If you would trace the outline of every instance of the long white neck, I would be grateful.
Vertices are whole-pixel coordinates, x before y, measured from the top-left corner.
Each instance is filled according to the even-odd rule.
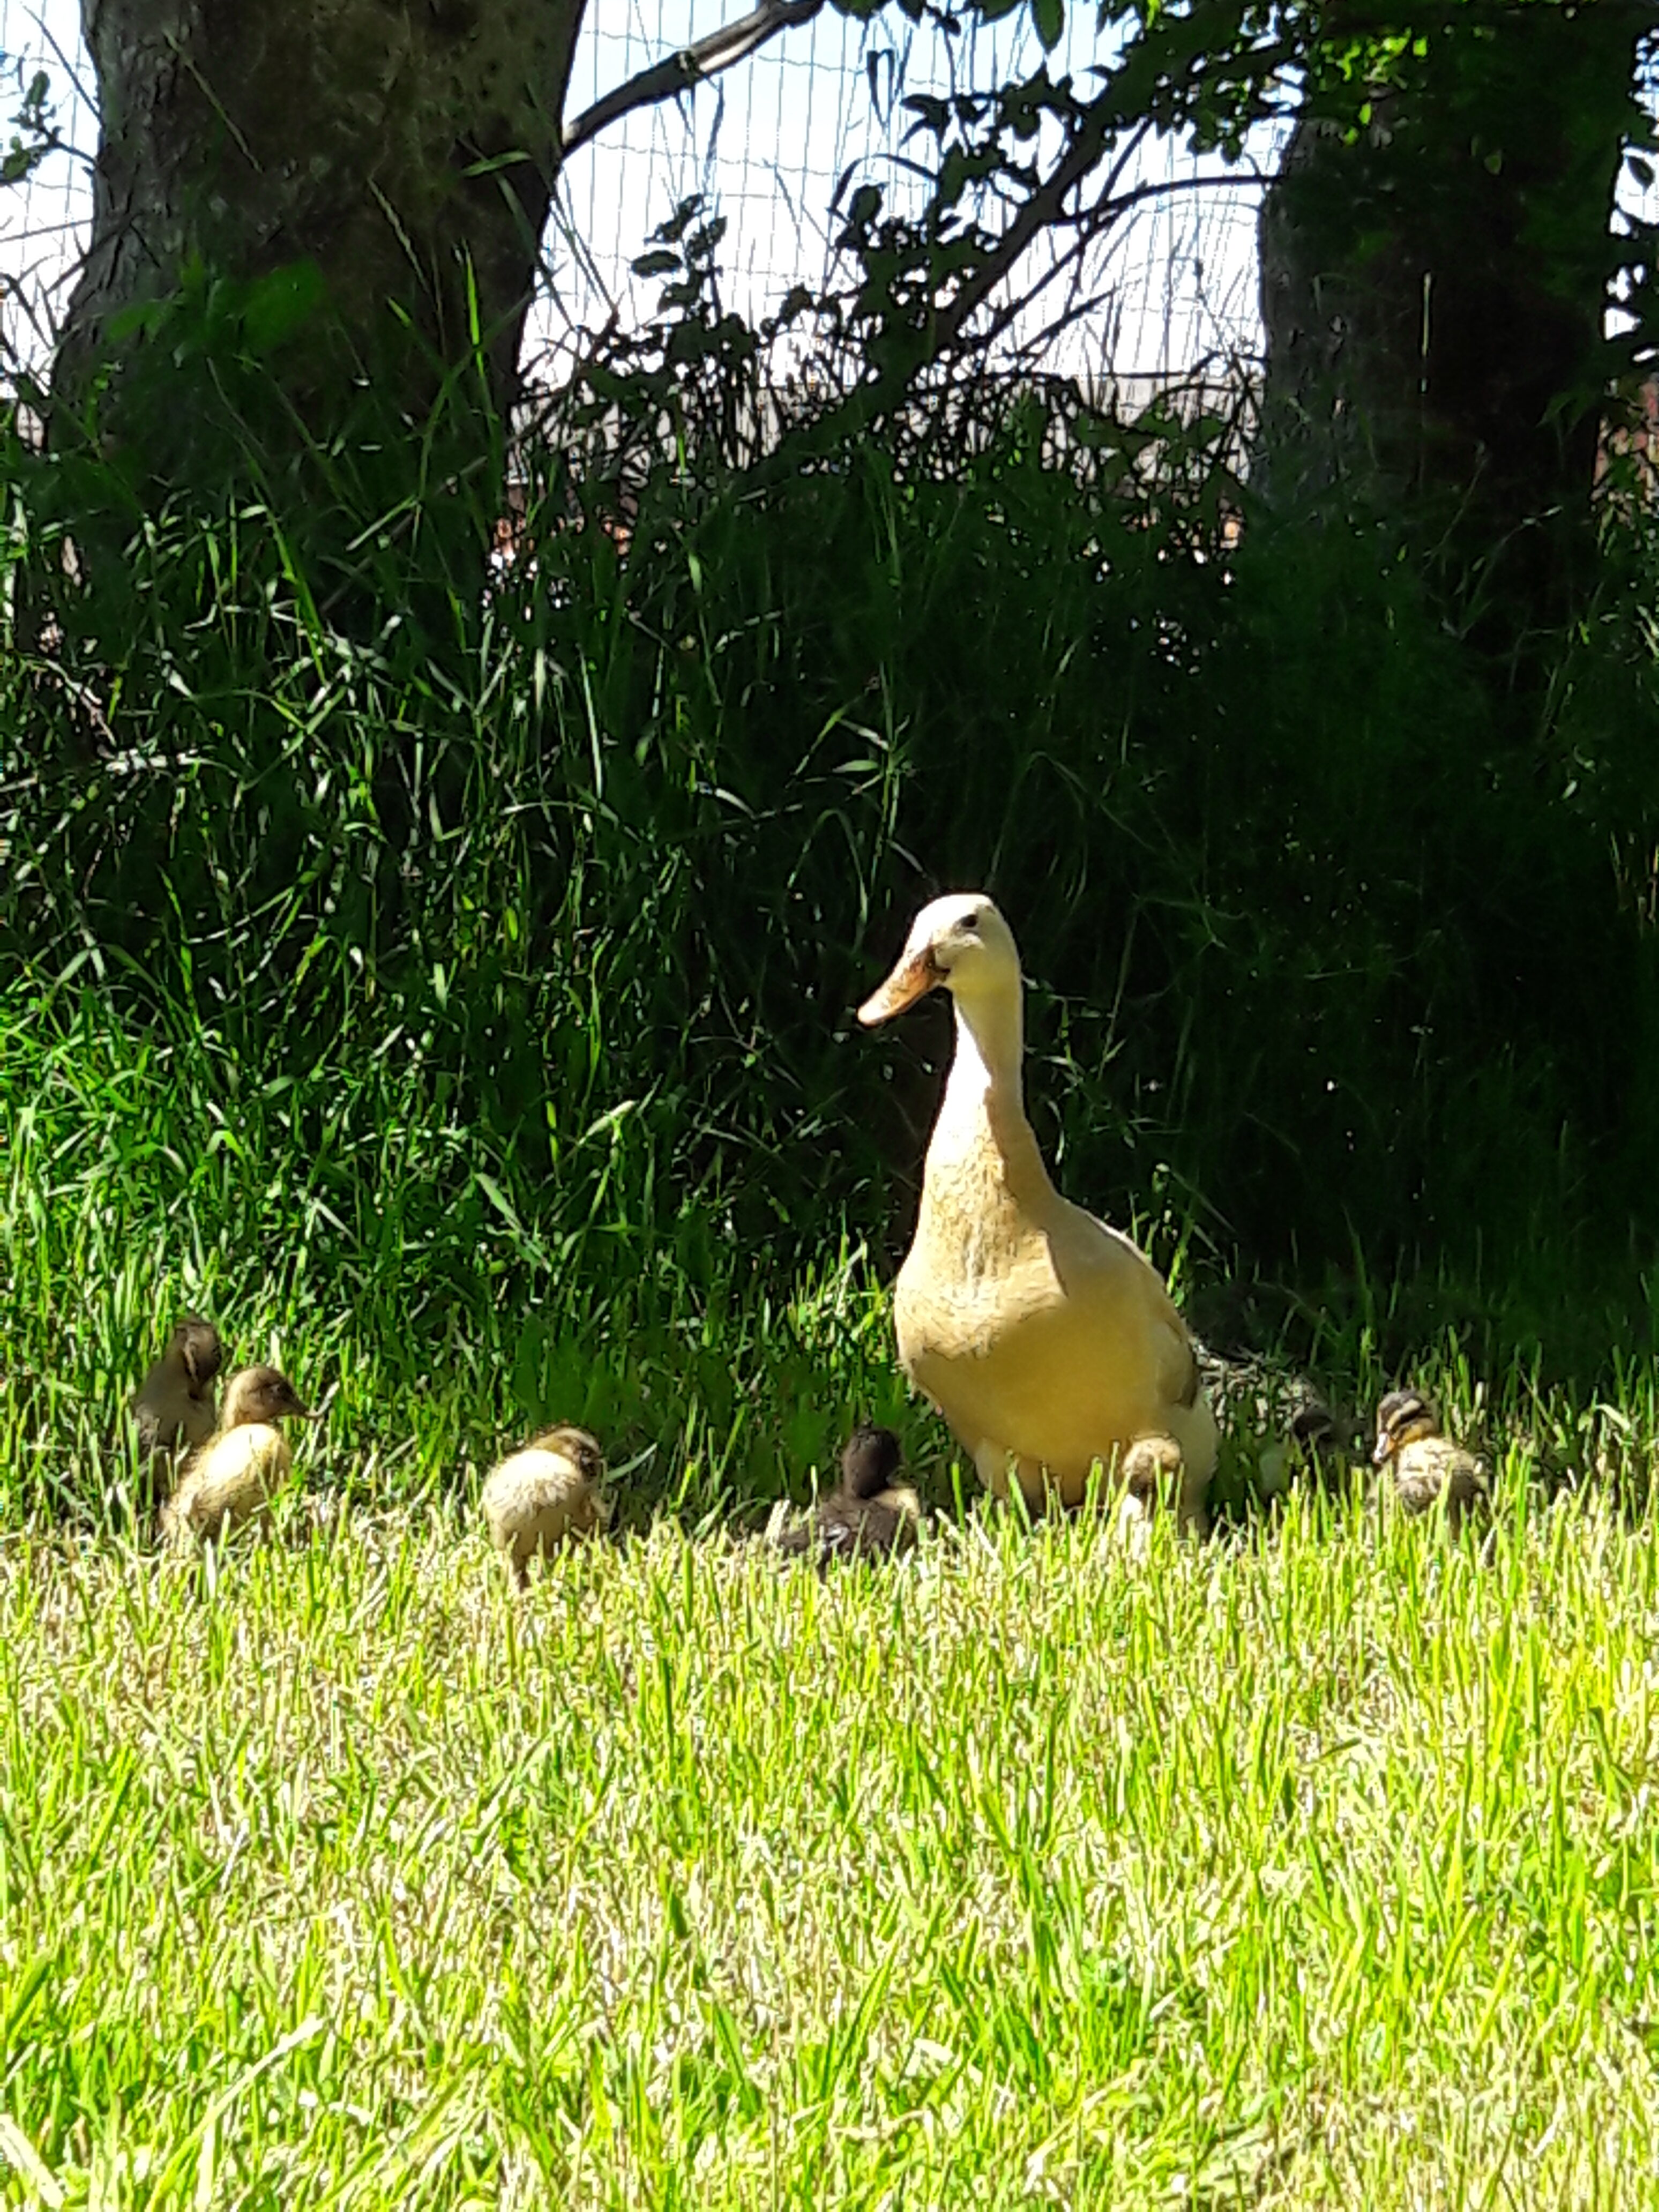
[[[957,1111],[981,1111],[988,1100],[1023,1116],[1023,994],[1017,983],[1012,989],[953,997],[957,1045],[946,1091],[946,1106]]]
[[[929,1150],[929,1173],[951,1179],[963,1172],[975,1182],[988,1171],[1016,1202],[1030,1205],[1052,1188],[1023,1106],[1023,995],[1017,981],[1012,988],[955,997],[956,1050]]]

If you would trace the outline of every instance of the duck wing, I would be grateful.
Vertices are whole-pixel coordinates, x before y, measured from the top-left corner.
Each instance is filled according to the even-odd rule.
[[[1200,1367],[1195,1343],[1161,1275],[1145,1253],[1125,1233],[1082,1207],[1068,1206],[1095,1239],[1103,1239],[1113,1267],[1126,1273],[1135,1288],[1147,1333],[1159,1396],[1170,1406],[1189,1408],[1196,1405],[1201,1386]]]

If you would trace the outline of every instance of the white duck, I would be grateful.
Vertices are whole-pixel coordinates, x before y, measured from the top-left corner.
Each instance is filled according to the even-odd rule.
[[[1066,1506],[1082,1502],[1096,1461],[1111,1469],[1139,1437],[1164,1433],[1179,1446],[1182,1469],[1177,1509],[1182,1523],[1202,1529],[1218,1437],[1188,1330],[1154,1267],[1128,1238],[1059,1195],[1048,1176],[1023,1106],[1023,993],[1017,946],[1000,909],[982,893],[937,899],[917,916],[897,965],[859,1012],[866,1026],[890,1019],[938,986],[951,993],[956,1018],[956,1054],[927,1155],[921,1205],[914,1241],[897,1279],[894,1312],[903,1370],[942,1413],[993,1492],[1007,1497],[1010,1460],[1029,1506],[1040,1510],[1050,1488]]]

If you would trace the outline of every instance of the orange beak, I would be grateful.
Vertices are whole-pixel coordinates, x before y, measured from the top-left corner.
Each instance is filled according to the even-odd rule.
[[[865,1026],[874,1026],[901,1013],[945,980],[930,946],[902,957],[886,980],[858,1010],[858,1020]]]

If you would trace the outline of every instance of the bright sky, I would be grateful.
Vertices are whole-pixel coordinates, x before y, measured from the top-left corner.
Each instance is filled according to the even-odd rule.
[[[890,9],[867,27],[829,9],[691,96],[628,118],[569,163],[548,247],[554,278],[526,341],[533,354],[571,326],[602,319],[611,300],[636,311],[653,304],[656,284],[637,284],[628,266],[680,199],[699,190],[716,203],[730,225],[721,253],[728,302],[754,319],[773,308],[793,282],[823,275],[836,182],[852,163],[899,198],[915,189],[895,159],[910,119],[897,103],[913,91],[995,82],[1008,65],[1030,70],[1038,57],[1024,12],[951,42]],[[1194,165],[1176,147],[1150,148],[1137,176],[1179,181],[1180,189],[1141,208],[1110,246],[1109,305],[1067,337],[1055,368],[1156,374],[1256,345],[1253,191],[1236,182],[1211,192],[1191,190]],[[40,357],[17,294],[46,327],[72,268],[90,204],[86,161],[55,156],[22,190],[0,191],[0,270],[17,289],[0,303],[12,343]],[[596,0],[583,34],[567,109],[571,115],[645,66],[747,10],[750,0]],[[60,128],[83,156],[96,145],[90,74],[80,37],[78,0],[0,0],[0,51],[7,55],[5,86],[44,67],[58,96]],[[1071,9],[1065,63],[1079,74],[1096,58],[1092,6]]]

